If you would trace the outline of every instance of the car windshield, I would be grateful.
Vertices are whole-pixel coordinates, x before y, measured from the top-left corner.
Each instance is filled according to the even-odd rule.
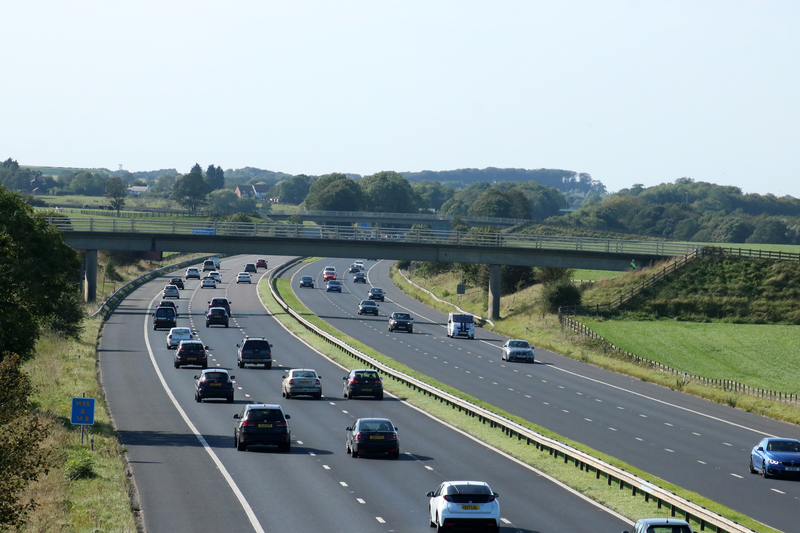
[[[409,314],[405,313],[394,313],[394,314],[393,318],[397,320],[410,320],[411,318]]]
[[[301,279],[304,281],[310,281],[313,279],[309,276],[303,276]]]
[[[334,286],[340,285],[340,282],[336,280],[332,280],[328,282],[329,285]]]
[[[335,270],[335,268],[333,267],[327,267],[326,266],[325,271],[330,272],[334,272]]]
[[[269,343],[263,340],[250,340],[245,343],[242,349],[243,353],[247,354],[251,354],[261,352],[267,352],[270,350]]]
[[[250,409],[245,418],[249,421],[260,422],[279,422],[284,420],[282,412],[276,409]]]
[[[372,288],[374,289],[370,289],[370,292],[374,294],[378,294],[383,293],[382,289],[378,288]]]
[[[454,322],[465,323],[472,323],[474,322],[473,317],[472,315],[462,314],[454,314],[453,316],[453,320]]]
[[[800,452],[800,443],[796,442],[788,441],[770,441],[767,447],[767,451],[792,452]]]
[[[365,301],[361,301],[361,305],[364,306],[377,306],[377,305],[374,301],[368,300],[363,300]]]
[[[509,347],[514,348],[529,348],[529,345],[527,341],[510,341],[509,343]]]

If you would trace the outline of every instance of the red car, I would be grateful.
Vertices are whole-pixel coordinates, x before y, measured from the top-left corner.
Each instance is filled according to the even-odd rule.
[[[255,264],[257,268],[268,268],[268,265],[267,260],[263,259],[258,259]]]
[[[325,269],[323,273],[323,281],[336,280],[337,278],[336,271],[334,267],[325,267]]]

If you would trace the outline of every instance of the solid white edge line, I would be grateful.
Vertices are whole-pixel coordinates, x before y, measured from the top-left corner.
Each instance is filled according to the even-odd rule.
[[[446,427],[461,434],[477,443],[511,461],[531,471],[544,478],[601,510],[606,512],[630,525],[634,525],[633,521],[593,500],[546,473],[533,467],[490,445],[456,427],[413,405],[403,400],[387,391],[384,393],[397,399],[404,405],[419,412]],[[260,289],[257,294],[261,300],[262,305],[270,316],[291,335],[322,357],[343,369],[347,371],[347,368],[323,354],[304,340],[294,335],[283,323],[270,313],[261,296]]]
[[[144,325],[144,336],[145,342],[152,365],[165,391],[175,407],[189,428],[195,435],[205,450],[214,462],[243,508],[254,530],[258,533],[265,533],[254,512],[235,482],[228,472],[221,461],[191,421],[187,414],[182,408],[166,382],[164,377],[157,364],[148,336],[149,314],[145,314]],[[150,302],[148,306],[148,311],[155,301],[160,296],[156,295]]]

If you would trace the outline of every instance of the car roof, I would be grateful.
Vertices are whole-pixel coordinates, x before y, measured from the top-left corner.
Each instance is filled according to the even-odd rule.
[[[188,327],[174,327],[170,329],[170,332],[177,331],[185,331],[191,334],[191,329]]]
[[[213,311],[222,311],[227,313],[227,310],[223,307],[212,307],[208,309],[209,313]]]
[[[279,409],[283,411],[282,407],[278,404],[269,404],[257,403],[253,403],[245,406],[245,408],[249,410],[252,409]]]
[[[356,420],[359,421],[370,421],[391,422],[391,420],[387,418],[380,418],[366,417],[364,418],[360,418]]]
[[[227,298],[225,297],[213,297],[211,301],[223,301],[227,302]]]
[[[442,484],[453,485],[467,485],[484,486],[489,487],[488,483],[480,481],[470,481],[465,480],[461,481],[446,481]]]
[[[182,339],[181,344],[201,344],[202,346],[202,342],[199,340],[194,339],[192,340],[183,340]]]
[[[648,519],[639,519],[638,522],[639,523],[650,525],[690,525],[687,521],[681,519],[671,518],[650,518]]]
[[[288,370],[291,371],[311,371],[316,373],[316,370],[312,368],[292,368]]]
[[[523,339],[510,339],[506,342],[524,342],[528,343],[528,341]]]

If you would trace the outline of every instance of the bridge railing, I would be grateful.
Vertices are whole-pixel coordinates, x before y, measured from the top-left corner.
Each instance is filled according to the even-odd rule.
[[[429,213],[387,213],[371,212],[349,211],[327,211],[307,210],[283,211],[272,209],[269,214],[284,215],[296,215],[308,217],[321,218],[327,217],[336,218],[344,218],[369,219],[369,220],[390,218],[408,220],[409,222],[416,221],[429,221],[433,220],[442,221],[451,221],[457,218],[452,215],[448,215]],[[466,216],[457,217],[467,222],[478,223],[512,225],[518,225],[532,222],[526,219]]]
[[[133,233],[186,235],[210,235],[240,237],[266,237],[298,239],[316,239],[382,241],[403,243],[504,248],[519,248],[629,254],[633,260],[640,255],[668,257],[684,255],[701,246],[696,244],[653,241],[643,241],[504,233],[463,232],[446,230],[374,228],[361,228],[350,226],[326,225],[307,225],[276,223],[239,223],[227,222],[136,219],[81,218],[52,217],[47,220],[64,232]]]

